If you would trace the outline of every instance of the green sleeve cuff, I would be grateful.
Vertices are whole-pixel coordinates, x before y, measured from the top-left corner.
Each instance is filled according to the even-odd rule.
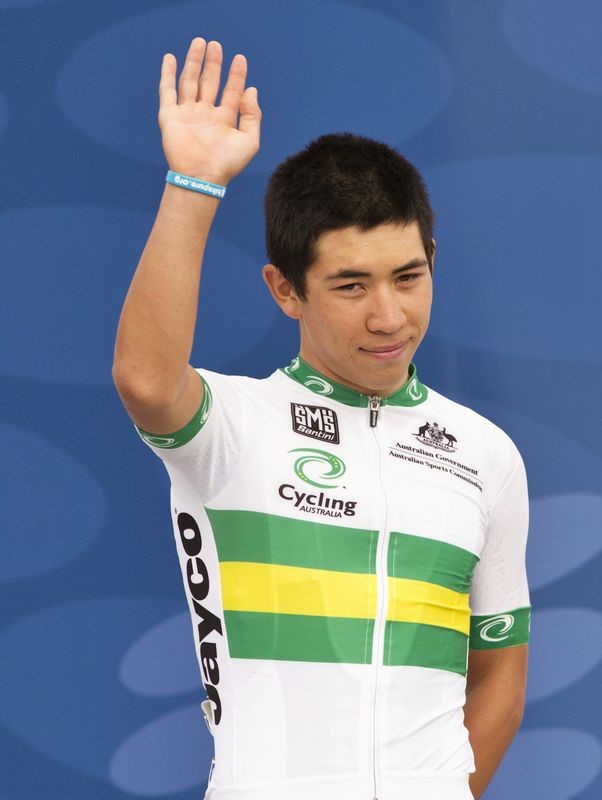
[[[469,648],[481,650],[496,649],[527,644],[529,639],[530,623],[530,607],[524,607],[512,611],[482,616],[471,616]]]
[[[199,432],[207,420],[209,415],[212,404],[212,395],[209,386],[200,373],[197,373],[202,381],[204,390],[201,405],[191,420],[183,427],[173,433],[160,435],[151,433],[135,426],[142,439],[154,447],[164,449],[174,449],[182,446],[192,440],[195,435]]]

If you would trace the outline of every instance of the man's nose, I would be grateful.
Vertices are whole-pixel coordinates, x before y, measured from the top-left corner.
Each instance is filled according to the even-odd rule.
[[[367,326],[370,331],[390,334],[398,331],[405,323],[407,318],[403,306],[402,301],[398,293],[390,289],[381,289],[373,291],[371,296],[368,316],[367,319]]]

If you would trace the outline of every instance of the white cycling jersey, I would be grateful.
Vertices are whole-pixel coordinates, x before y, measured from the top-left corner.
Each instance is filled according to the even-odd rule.
[[[198,371],[205,385],[203,404],[189,425],[169,436],[138,432],[164,462],[170,476],[173,523],[207,700],[203,704],[215,745],[215,758],[205,795],[211,800],[469,800],[468,775],[475,767],[463,718],[468,648],[490,649],[526,644],[529,630],[529,599],[524,564],[528,511],[525,471],[519,453],[507,435],[486,419],[419,383],[413,364],[406,385],[386,398],[369,398],[330,380],[297,357],[290,366],[262,380]]]

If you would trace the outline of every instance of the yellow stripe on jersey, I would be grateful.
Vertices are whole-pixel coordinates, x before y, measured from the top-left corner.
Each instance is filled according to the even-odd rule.
[[[470,618],[469,595],[426,582],[406,579],[388,577],[389,601],[387,619],[391,621],[408,622],[432,625],[455,630],[468,635],[470,630]]]
[[[376,575],[251,562],[221,562],[220,567],[224,611],[244,611],[354,618],[374,619],[376,612]]]

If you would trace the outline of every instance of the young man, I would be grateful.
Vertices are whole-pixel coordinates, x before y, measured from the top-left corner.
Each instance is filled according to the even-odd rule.
[[[170,171],[158,216],[128,292],[119,326],[114,368],[116,386],[143,439],[163,460],[170,475],[173,522],[207,700],[202,704],[215,740],[216,757],[206,796],[215,800],[466,800],[480,797],[516,731],[522,715],[526,677],[529,601],[524,565],[527,518],[526,481],[521,456],[505,434],[488,421],[421,384],[411,360],[429,325],[434,254],[433,218],[422,179],[409,162],[383,144],[350,135],[324,136],[282,164],[272,177],[265,202],[269,263],[262,273],[275,302],[300,326],[300,353],[288,367],[263,380],[221,375],[189,367],[203,250],[223,187],[246,166],[259,147],[260,113],[255,88],[245,88],[245,57],[235,56],[218,106],[221,45],[193,40],[176,90],[175,57],[165,55],[161,79],[159,120]]]

